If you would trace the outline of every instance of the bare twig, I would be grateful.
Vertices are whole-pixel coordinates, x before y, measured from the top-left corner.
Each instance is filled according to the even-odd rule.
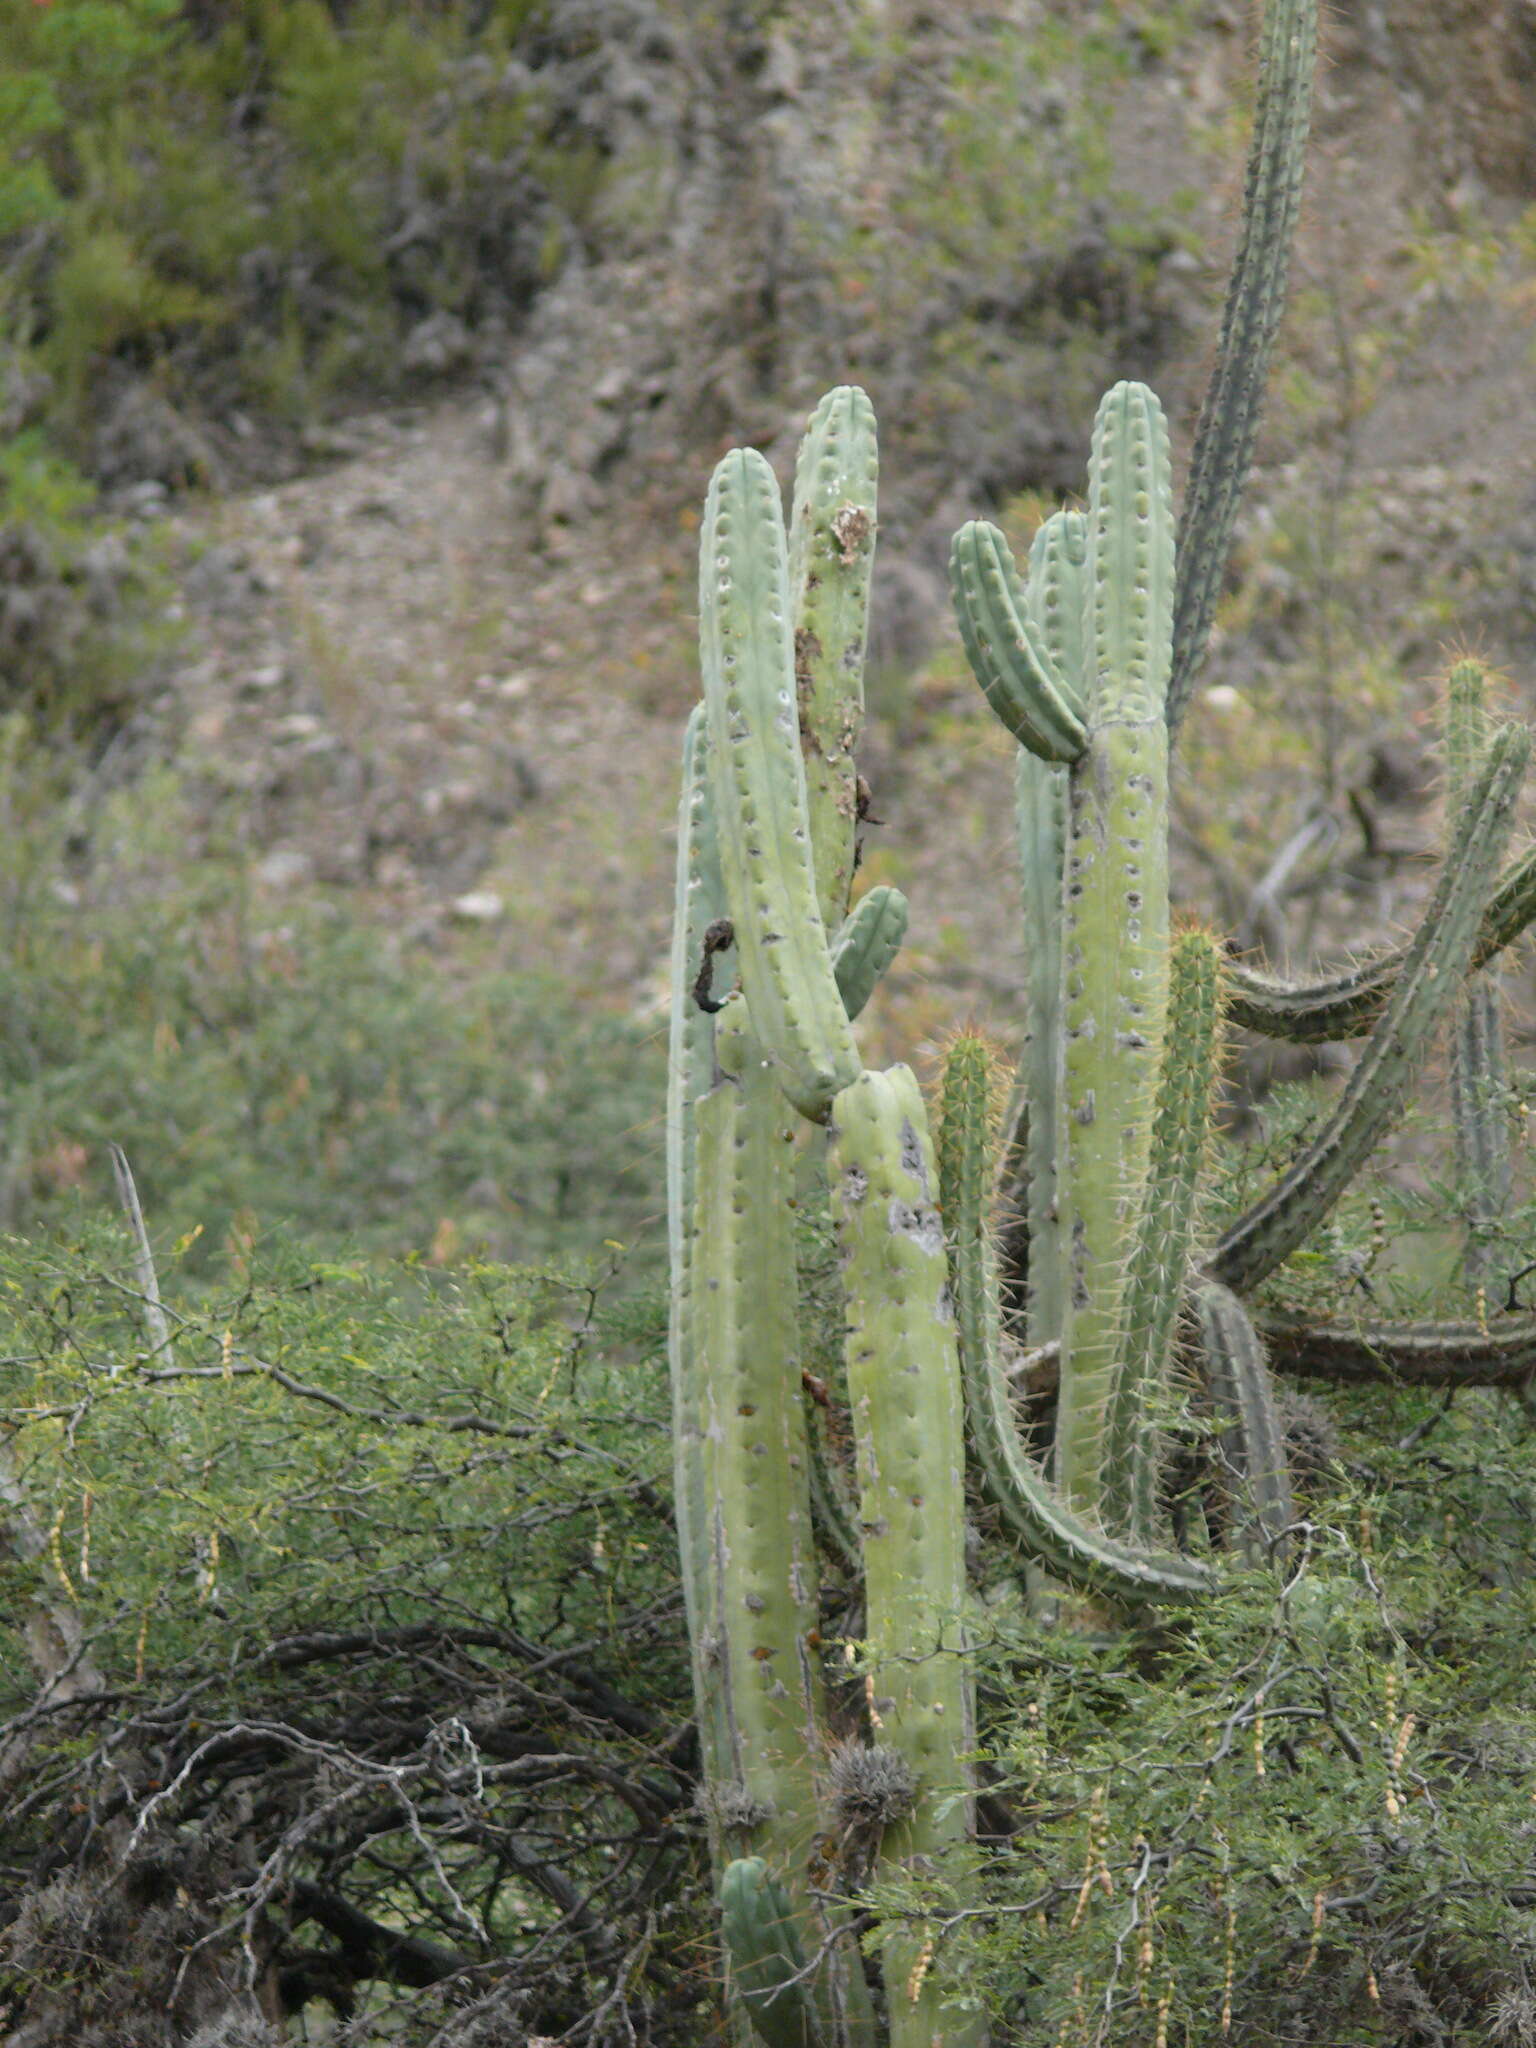
[[[132,1171],[123,1149],[113,1141],[109,1147],[117,1193],[135,1241],[135,1268],[153,1354],[170,1360],[172,1355],[170,1329],[163,1308],[153,1255]]]

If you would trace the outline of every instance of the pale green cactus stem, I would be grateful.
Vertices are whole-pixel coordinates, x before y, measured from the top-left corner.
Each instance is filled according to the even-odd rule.
[[[706,1537],[705,1686],[721,1698],[730,1747],[730,1779],[752,1821],[730,1832],[786,1874],[804,1864],[818,1802],[810,1761],[816,1756],[821,1704],[818,1662],[806,1646],[818,1627],[817,1576],[812,1539],[796,1306],[792,1153],[793,1117],[737,996],[719,1017],[721,1077],[696,1103],[696,1208],[691,1291],[694,1345],[705,1396],[704,1462],[709,1514]]]
[[[1392,993],[1327,1124],[1268,1193],[1224,1232],[1208,1264],[1211,1275],[1233,1289],[1248,1292],[1278,1267],[1322,1221],[1397,1114],[1411,1080],[1468,971],[1486,899],[1509,839],[1515,805],[1532,744],[1529,733],[1508,727],[1495,735],[1457,824],[1453,846],[1429,908],[1394,981]]]
[[[1455,1004],[1450,1039],[1450,1076],[1455,1144],[1469,1228],[1463,1266],[1472,1285],[1486,1287],[1496,1268],[1491,1233],[1511,1200],[1512,1172],[1506,1104],[1508,1081],[1504,1042],[1502,988],[1496,964],[1468,976]],[[1446,738],[1448,768],[1447,811],[1452,819],[1464,808],[1476,766],[1487,746],[1490,730],[1484,671],[1480,663],[1466,658],[1453,665],[1447,681]]]
[[[1020,1440],[1001,1356],[1002,1342],[989,1217],[989,1193],[993,1180],[992,1135],[993,1054],[983,1040],[964,1033],[952,1043],[946,1061],[939,1146],[941,1201],[948,1236],[970,1447],[980,1467],[987,1492],[1023,1553],[1065,1582],[1123,1605],[1186,1600],[1212,1588],[1214,1575],[1200,1562],[1121,1543],[1074,1512],[1036,1468]]]
[[[1218,1282],[1202,1277],[1195,1292],[1206,1385],[1217,1419],[1232,1522],[1227,1538],[1244,1549],[1254,1563],[1275,1560],[1295,1519],[1284,1435],[1276,1411],[1264,1347],[1241,1300]]]
[[[950,583],[962,640],[971,667],[994,713],[1019,742],[1045,759],[1066,764],[1078,759],[1086,747],[1085,708],[1081,679],[1058,668],[1044,633],[1032,617],[1027,596],[1005,537],[990,523],[971,521],[955,534],[950,555]]]
[[[1237,963],[1228,963],[1228,1013],[1233,1024],[1292,1043],[1322,1043],[1366,1036],[1377,1021],[1410,949],[1411,940],[1387,950],[1345,971],[1308,984],[1293,984]],[[1473,971],[1484,966],[1536,921],[1536,853],[1534,849],[1515,861],[1490,900],[1481,920],[1471,962]]]
[[[868,890],[842,923],[831,946],[832,967],[847,1016],[852,1020],[859,1016],[900,949],[906,933],[909,912],[906,896],[898,889],[884,884]]]
[[[854,754],[863,718],[863,672],[877,513],[878,451],[874,412],[864,391],[842,385],[823,398],[813,414],[800,448],[793,490],[788,555],[794,670],[807,789],[812,860],[821,915],[827,932],[834,931],[847,909],[856,856],[857,780]]]
[[[1023,1105],[1029,1245],[1027,1335],[1035,1346],[1058,1338],[1062,1327],[1064,1268],[1057,1197],[1058,1108],[1062,985],[1061,941],[1068,810],[1068,770],[1021,745],[1016,763],[1015,808],[1022,883],[1025,962],[1025,1038]],[[1032,545],[1027,596],[1028,608],[1059,674],[1081,678],[1086,664],[1087,524],[1083,514],[1063,510],[1044,521]]]
[[[845,1944],[827,1946],[832,1924],[811,1889],[808,1866],[823,1816],[824,1702],[818,1647],[818,1582],[810,1503],[810,1464],[801,1388],[794,1235],[793,1115],[738,994],[716,1020],[720,1078],[696,1104],[696,1217],[690,1287],[693,1345],[705,1396],[703,1459],[708,1508],[703,1615],[694,1643],[698,1687],[724,1737],[723,1772],[706,1786],[714,1823],[732,1851],[764,1856],[791,1899],[812,1954],[826,1951],[810,1988],[829,2042],[868,2037],[868,2010],[860,1966]]]
[[[1023,1142],[1028,1247],[1026,1333],[1034,1346],[1059,1339],[1063,1321],[1066,1266],[1058,1205],[1059,1115],[1062,983],[1062,895],[1068,819],[1067,771],[1021,746],[1015,765],[1015,811],[1022,880],[1025,1016],[1020,1111],[1015,1123],[1015,1143]]]
[[[734,1859],[724,1870],[720,1888],[722,1929],[734,1992],[750,2016],[755,2034],[769,2048],[824,2048],[826,2038],[817,2023],[794,1906],[786,1890],[763,1857]]]
[[[1221,1040],[1221,951],[1212,934],[1193,929],[1178,936],[1171,952],[1167,1038],[1158,1083],[1147,1198],[1131,1256],[1121,1339],[1121,1367],[1111,1412],[1106,1498],[1112,1526],[1128,1531],[1135,1544],[1150,1543],[1156,1524],[1162,1414],[1195,1240],[1200,1179],[1210,1145],[1212,1101],[1219,1076]]]
[[[922,1096],[909,1069],[898,1067],[885,1074],[867,1072],[836,1098],[828,1131],[828,1173],[847,1300],[845,1363],[855,1439],[866,1594],[870,1713],[874,1738],[906,1758],[917,1786],[913,1811],[885,1828],[875,1873],[913,1869],[968,1837],[967,1756],[974,1739],[971,1682],[965,1633],[964,1448],[960,1375],[935,1172]],[[927,1968],[921,1934],[896,1922],[881,1943],[891,2048],[927,2048],[973,2041],[980,2023],[947,2002],[942,1958]]]
[[[1089,745],[1072,769],[1063,938],[1063,1084],[1059,1107],[1058,1204],[1067,1265],[1061,1342],[1064,1360],[1056,1435],[1058,1484],[1077,1511],[1100,1518],[1109,1412],[1119,1372],[1119,1346],[1128,1265],[1147,1189],[1157,1068],[1166,1028],[1168,935],[1166,686],[1170,650],[1174,560],[1169,449],[1161,407],[1146,386],[1121,383],[1101,402],[1093,436],[1089,509]]]
[[[705,1391],[694,1346],[689,1302],[694,1238],[695,1102],[713,1083],[715,1068],[713,1021],[692,999],[691,990],[702,960],[705,930],[727,914],[708,786],[703,706],[698,706],[689,719],[684,742],[671,964],[671,998],[666,1134],[669,1254],[672,1290],[669,1320],[669,1357],[672,1398],[676,1518],[683,1590],[691,1640],[697,1641],[702,1628],[706,1581],[707,1494],[703,1452]],[[724,1775],[724,1730],[716,1698],[699,1690],[696,1699],[707,1778]],[[729,987],[735,952],[729,948],[714,961],[722,987]]]
[[[826,931],[817,901],[793,659],[785,541],[778,485],[764,457],[750,449],[727,454],[715,471],[707,500],[700,552],[701,652],[722,866],[735,925],[741,976],[757,1031],[792,1103],[812,1121],[824,1121],[833,1096],[862,1070],[830,960]]]
[[[1317,0],[1269,0],[1263,21],[1254,126],[1246,174],[1239,247],[1230,280],[1212,378],[1201,411],[1178,535],[1178,589],[1173,628],[1174,652],[1166,704],[1170,734],[1182,721],[1205,650],[1230,552],[1237,513],[1252,457],[1273,344],[1284,306],[1290,254],[1299,212],[1316,61]]]

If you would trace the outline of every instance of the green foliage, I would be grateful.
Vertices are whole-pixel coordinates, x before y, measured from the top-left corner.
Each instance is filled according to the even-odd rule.
[[[195,1946],[216,1964],[253,1929],[292,2012],[316,1994],[365,2025],[336,2039],[409,2048],[478,2038],[451,2025],[465,1988],[436,1978],[473,1967],[476,2011],[504,1996],[521,2022],[561,2031],[640,1971],[642,1934],[676,2023],[697,1998],[680,1974],[695,1936],[686,1765],[673,1738],[687,1694],[666,1498],[660,1305],[638,1299],[610,1311],[600,1276],[584,1269],[463,1267],[452,1278],[329,1259],[282,1245],[189,1284],[179,1255],[161,1262],[170,1342],[150,1346],[135,1262],[121,1226],[94,1221],[72,1240],[0,1241],[0,1329],[7,1428],[0,1459],[6,1506],[0,1704],[9,1766],[0,1789],[7,1844],[0,1991],[7,2012],[67,2009],[84,2038],[145,2044],[185,2009],[176,1967]],[[31,1625],[62,1615],[81,1649],[73,1704],[35,1718]],[[104,1856],[79,1840],[76,1816],[128,1796],[132,1823]]]
[[[241,1683],[238,1644],[311,1629],[418,1621],[454,1598],[552,1645],[584,1641],[665,1590],[675,1570],[656,1519],[666,1456],[655,1310],[628,1326],[645,1340],[639,1363],[594,1316],[602,1279],[579,1268],[463,1266],[451,1277],[360,1261],[319,1260],[284,1240],[198,1279],[193,1301],[184,1282],[185,1242],[161,1269],[172,1340],[165,1352],[148,1346],[124,1232],[116,1223],[89,1219],[75,1240],[0,1241],[0,1311],[12,1456],[49,1543],[19,1579],[40,1592],[68,1591],[92,1633],[93,1656],[110,1680],[219,1662]],[[642,1694],[683,1684],[681,1651],[672,1672],[634,1673]],[[265,1681],[248,1674],[252,1701]]]
[[[1016,1819],[1010,1848],[989,1867],[985,1909],[956,1931],[972,1981],[984,1981],[1023,2041],[1143,2048],[1168,2041],[1379,2044],[1523,2038],[1491,2028],[1498,2010],[1535,2012],[1536,1930],[1530,1911],[1530,1796],[1536,1740],[1527,1687],[1533,1606],[1530,1426],[1514,1405],[1474,1394],[1446,1413],[1422,1396],[1348,1404],[1342,1463],[1309,1502],[1305,1550],[1283,1588],[1255,1577],[1165,1629],[1109,1639],[1047,1630],[997,1610],[980,1680],[991,1777]]]
[[[164,641],[163,606],[166,582],[152,541],[94,519],[95,491],[75,466],[52,449],[40,428],[33,427],[0,444],[0,669],[4,678],[0,710],[25,709],[56,738],[92,741],[117,724],[140,692],[144,668]]]
[[[466,990],[432,961],[403,953],[324,906],[278,920],[264,913],[239,862],[214,850],[195,864],[185,859],[190,816],[168,773],[96,803],[88,821],[64,803],[13,723],[0,793],[0,1078],[9,1104],[0,1209],[12,1229],[76,1196],[111,1200],[107,1142],[128,1152],[155,1236],[201,1230],[207,1248],[289,1224],[317,1250],[349,1243],[399,1254],[481,1249],[519,1258],[595,1251],[603,1239],[637,1239],[659,1203],[653,1106],[662,1055],[632,1023],[591,1010],[535,976],[492,979]]]
[[[0,248],[8,279],[0,300],[0,332],[50,379],[53,425],[80,432],[91,391],[110,361],[157,365],[171,394],[232,358],[237,386],[270,400],[282,394],[301,416],[344,379],[389,379],[404,324],[438,308],[472,316],[480,292],[538,260],[519,243],[546,212],[578,217],[601,181],[586,160],[574,186],[548,114],[506,59],[534,33],[544,8],[529,4],[403,11],[377,0],[335,14],[316,0],[259,0],[217,9],[194,28],[175,0],[2,0],[0,21]],[[485,248],[514,200],[518,217],[494,266]]]

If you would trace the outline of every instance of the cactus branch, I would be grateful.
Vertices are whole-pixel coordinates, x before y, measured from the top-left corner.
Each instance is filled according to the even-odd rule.
[[[1087,742],[1079,680],[1059,669],[1043,634],[1036,626],[1008,544],[999,530],[988,523],[971,521],[955,534],[950,557],[951,588],[963,643],[971,668],[992,710],[1020,743],[1049,762],[1068,763],[1078,758]]]
[[[1222,1284],[1205,1278],[1194,1290],[1206,1387],[1220,1425],[1219,1446],[1233,1504],[1232,1536],[1258,1563],[1274,1557],[1295,1517],[1283,1431],[1277,1416],[1263,1343],[1240,1299]]]
[[[1413,942],[1408,940],[1345,972],[1307,984],[1292,984],[1234,962],[1227,967],[1228,1015],[1234,1025],[1293,1043],[1326,1043],[1367,1036],[1389,998]],[[1513,864],[1490,900],[1481,921],[1471,960],[1472,970],[1481,968],[1536,923],[1536,853],[1533,849]]]
[[[823,924],[831,932],[846,911],[854,867],[857,800],[854,753],[863,717],[863,671],[876,526],[878,458],[874,413],[867,395],[855,386],[840,386],[823,398],[812,416],[800,448],[793,488],[788,558],[795,680],[807,789],[812,859]]]
[[[749,2014],[755,2035],[769,2048],[823,2048],[824,2039],[806,1989],[806,1972],[793,1905],[785,1889],[762,1857],[736,1858],[725,1868],[720,1887],[722,1931],[731,1969],[732,1988]]]
[[[1509,1203],[1512,1187],[1502,995],[1498,967],[1492,965],[1468,977],[1455,1004],[1450,1037],[1450,1075],[1453,1125],[1461,1189],[1470,1229],[1463,1262],[1469,1281],[1485,1284],[1493,1272],[1491,1231]],[[1490,726],[1483,668],[1467,658],[1453,665],[1447,683],[1446,740],[1448,763],[1448,805],[1453,819],[1465,807],[1472,776],[1488,741]]]
[[[738,996],[718,1021],[720,1079],[696,1106],[696,1224],[691,1295],[694,1346],[705,1393],[703,1455],[708,1514],[704,1614],[694,1641],[697,1687],[714,1726],[724,1725],[724,1753],[709,1784],[715,1827],[734,1850],[766,1856],[820,1962],[809,1987],[826,2039],[840,2043],[869,2018],[858,1960],[828,1940],[834,1922],[810,1884],[808,1864],[822,1822],[825,1706],[817,1648],[819,1607],[798,1343],[791,1112]]]
[[[1211,1104],[1220,1066],[1221,964],[1217,944],[1210,934],[1192,929],[1178,937],[1171,954],[1168,1032],[1158,1086],[1146,1207],[1131,1257],[1121,1341],[1121,1369],[1111,1410],[1107,1502],[1115,1525],[1127,1528],[1138,1545],[1152,1540],[1157,1496],[1159,1407],[1167,1382],[1194,1238],[1199,1180],[1210,1138]]]
[[[1531,742],[1525,731],[1509,727],[1496,736],[1458,826],[1451,856],[1442,872],[1431,906],[1402,963],[1391,995],[1324,1130],[1262,1199],[1225,1231],[1208,1265],[1212,1276],[1245,1293],[1274,1271],[1323,1219],[1397,1113],[1411,1079],[1468,970],[1486,892],[1506,845]]]
[[[1522,1388],[1536,1375],[1536,1313],[1528,1312],[1491,1317],[1485,1322],[1343,1321],[1267,1312],[1259,1323],[1274,1366],[1289,1374],[1343,1382],[1452,1387],[1495,1386]]]
[[[860,1065],[830,962],[825,930],[817,903],[789,619],[785,541],[777,482],[764,458],[753,450],[735,450],[721,461],[712,479],[700,541],[701,649],[715,800],[721,831],[721,858],[755,1030],[778,1065],[782,1084],[796,1108],[814,1121],[824,1120],[833,1095],[858,1075]]]
[[[1147,1188],[1157,1067],[1165,1034],[1168,959],[1167,738],[1163,707],[1169,660],[1173,557],[1170,469],[1166,429],[1156,397],[1142,385],[1120,384],[1101,401],[1094,432],[1088,519],[1089,618],[1094,676],[1088,750],[1072,768],[1063,939],[1063,1090],[1058,1115],[1058,1205],[1067,1266],[1061,1338],[1065,1360],[1057,1422],[1057,1481],[1076,1510],[1100,1520],[1108,1417],[1117,1379],[1127,1265]]]
[[[1247,165],[1240,237],[1224,310],[1215,366],[1200,416],[1178,536],[1178,592],[1175,612],[1173,669],[1167,695],[1170,734],[1180,725],[1203,657],[1231,546],[1239,503],[1250,467],[1274,341],[1284,304],[1291,247],[1299,210],[1316,58],[1318,0],[1266,0],[1254,125]]]
[[[850,1021],[858,1016],[899,951],[905,937],[908,921],[908,904],[905,895],[894,887],[881,885],[869,890],[845,918],[831,947],[831,963],[845,1011]]]
[[[1072,1510],[1035,1467],[1019,1439],[1010,1390],[1001,1364],[999,1312],[986,1202],[991,1184],[991,1056],[983,1041],[963,1035],[953,1043],[946,1063],[940,1143],[941,1204],[947,1223],[969,1435],[989,1495],[1021,1549],[1062,1580],[1124,1605],[1187,1600],[1215,1584],[1211,1571],[1198,1562],[1136,1548],[1113,1539]]]
[[[900,1066],[884,1074],[867,1072],[836,1098],[829,1128],[828,1170],[847,1298],[846,1367],[857,1450],[872,1710],[883,1742],[904,1756],[919,1790],[912,1813],[883,1832],[877,1867],[903,1870],[966,1838],[969,1820],[966,1757],[973,1741],[970,1673],[964,1633],[963,1422],[958,1358],[934,1168],[922,1097],[910,1070]],[[947,2008],[940,1979],[918,1967],[922,1944],[908,1928],[894,1923],[882,1946],[892,2048],[928,2048],[935,2038],[958,2045],[974,2037],[975,2017]]]

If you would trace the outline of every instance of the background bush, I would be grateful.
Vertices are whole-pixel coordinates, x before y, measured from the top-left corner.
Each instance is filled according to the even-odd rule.
[[[444,1259],[473,1250],[525,1260],[643,1240],[642,1265],[659,1241],[663,1046],[657,1031],[594,1008],[537,975],[467,979],[441,966],[424,947],[402,948],[323,903],[275,916],[254,891],[243,859],[206,846],[189,860],[190,830],[175,776],[165,770],[109,795],[61,799],[59,782],[13,718],[0,753],[0,1082],[8,1109],[0,1179],[0,1227],[36,1226],[62,1205],[111,1200],[108,1143],[127,1151],[157,1242],[198,1232],[204,1249],[247,1245],[278,1224],[317,1250],[350,1247]]]

